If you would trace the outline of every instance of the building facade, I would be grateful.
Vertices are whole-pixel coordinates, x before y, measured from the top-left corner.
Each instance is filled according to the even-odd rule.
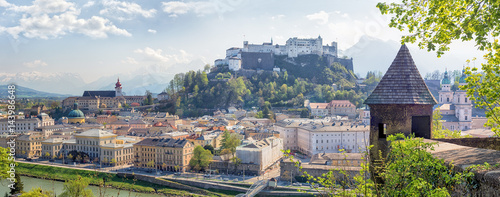
[[[138,168],[156,169],[166,171],[179,171],[184,172],[189,170],[189,162],[193,155],[194,145],[186,139],[182,139],[160,138],[147,138],[133,145],[134,151],[134,166]]]
[[[308,119],[286,119],[276,123],[274,129],[279,132],[284,144],[283,146],[285,150],[299,151],[309,156],[320,153],[337,153],[345,151],[349,153],[359,153],[367,150],[367,147],[370,145],[369,140],[369,128],[363,125],[357,125],[352,122],[344,122],[326,123],[318,121],[311,121]]]
[[[81,110],[89,110],[94,111],[99,109],[112,108],[119,108],[123,106],[121,105],[128,104],[137,103],[142,104],[146,96],[125,96],[122,91],[122,87],[119,78],[115,86],[115,90],[101,91],[85,91],[81,97],[69,97],[63,100],[62,105],[63,109],[68,109],[72,107],[74,103],[77,103]]]
[[[453,91],[451,89],[451,81],[448,75],[448,71],[445,71],[443,80],[441,82],[441,89],[439,92],[438,107],[435,109],[439,109],[442,116],[443,125],[446,129],[453,130],[460,130],[464,131],[472,128],[472,103],[467,95],[465,90],[457,89],[459,90]],[[468,84],[465,80],[466,76],[463,69],[462,74],[459,80],[459,87]]]

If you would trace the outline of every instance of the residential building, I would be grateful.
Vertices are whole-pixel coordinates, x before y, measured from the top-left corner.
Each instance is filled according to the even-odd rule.
[[[323,120],[297,119],[286,119],[276,123],[274,129],[280,133],[280,136],[283,140],[283,148],[286,150],[299,151],[309,156],[320,153],[338,153],[344,150],[349,153],[357,153],[365,151],[369,145],[369,127],[361,125],[358,125],[351,121],[343,121],[327,122]]]
[[[194,145],[186,139],[154,138],[147,138],[133,145],[135,158],[134,163],[135,167],[140,168],[156,169],[160,170],[169,171],[180,171],[184,172],[189,169],[189,162],[193,155]]]
[[[42,144],[41,142],[45,140],[44,136],[39,133],[29,133],[18,136],[16,139],[16,157],[30,158],[39,157],[41,156],[42,150]]]
[[[236,148],[236,156],[241,159],[241,163],[251,164],[255,164],[260,165],[260,171],[265,170],[278,162],[283,156],[283,140],[279,138],[272,136],[274,137],[269,137],[259,141],[254,141],[247,144],[241,145]]]
[[[61,150],[63,149],[63,143],[64,139],[62,138],[51,138],[41,142],[42,152],[41,156],[43,157],[41,158],[48,159],[58,158],[63,155],[62,154]]]
[[[313,103],[305,102],[309,104],[305,106],[310,110],[312,116],[322,117],[329,116],[348,116],[350,120],[356,117],[356,106],[353,104],[348,100],[332,100],[331,102],[327,103]]]
[[[329,113],[328,107],[328,103],[310,103],[309,107],[311,112],[311,115],[314,116],[318,116],[323,117],[328,115]]]
[[[37,116],[37,118],[24,118],[22,119],[16,118],[15,121],[11,121],[9,123],[9,119],[0,119],[0,133],[4,133],[9,132],[11,127],[8,126],[10,126],[12,122],[15,124],[15,130],[13,130],[17,133],[25,133],[29,131],[31,131],[38,127],[45,126],[49,126],[54,125],[54,120],[44,113],[42,113]]]

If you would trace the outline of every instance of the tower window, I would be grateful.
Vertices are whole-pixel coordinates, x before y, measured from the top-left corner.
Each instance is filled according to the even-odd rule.
[[[447,98],[447,102],[449,102],[449,98]]]
[[[466,104],[468,101],[467,96],[465,99]]]

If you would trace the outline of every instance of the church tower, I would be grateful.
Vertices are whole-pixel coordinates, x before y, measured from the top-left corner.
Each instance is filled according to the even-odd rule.
[[[470,100],[467,96],[465,90],[458,89],[455,93],[454,95],[454,99],[453,103],[455,106],[455,114],[459,121],[459,126],[461,130],[467,130],[471,128],[471,127],[472,105]],[[466,85],[468,83],[464,80],[468,77],[465,73],[465,69],[463,70],[462,71],[462,75],[459,80],[459,87]]]
[[[121,96],[123,96],[122,91],[121,83],[120,82],[118,77],[117,83],[115,85],[115,91],[116,95],[115,95],[116,97]]]
[[[451,90],[451,81],[448,74],[447,70],[445,70],[444,77],[442,81],[441,82],[441,89],[439,92],[439,98],[438,103],[441,104],[451,104],[453,101],[453,93]]]

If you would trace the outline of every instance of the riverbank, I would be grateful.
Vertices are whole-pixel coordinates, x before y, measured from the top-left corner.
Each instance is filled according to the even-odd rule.
[[[143,193],[162,194],[168,196],[190,197],[193,196],[228,196],[225,194],[206,190],[206,191],[196,193],[192,193],[185,191],[175,189],[160,185],[154,184],[147,182],[125,177],[118,177],[116,174],[93,171],[75,169],[33,164],[17,162],[16,171],[21,175],[45,179],[60,181],[65,181],[75,179],[79,176],[84,177],[89,179],[91,185],[100,186],[105,183],[106,187],[110,187],[121,190],[139,192]]]

